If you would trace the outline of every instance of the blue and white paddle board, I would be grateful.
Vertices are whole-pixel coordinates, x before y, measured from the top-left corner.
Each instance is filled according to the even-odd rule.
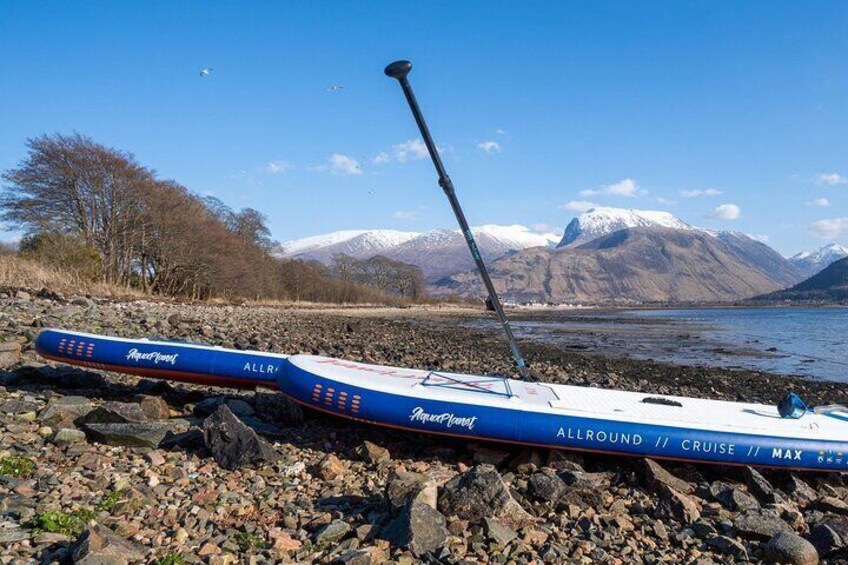
[[[129,339],[49,329],[38,335],[35,345],[39,354],[51,360],[97,369],[217,386],[277,388],[297,403],[313,409],[360,422],[425,433],[532,446],[709,463],[839,471],[848,471],[848,411],[839,408],[825,414],[809,413],[798,419],[781,418],[774,406],[520,381],[501,377],[458,374],[373,365],[319,356],[261,353],[174,342]]]

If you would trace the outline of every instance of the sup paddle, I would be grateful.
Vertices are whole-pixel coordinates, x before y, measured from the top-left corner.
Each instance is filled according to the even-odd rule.
[[[457,198],[453,184],[444,167],[439,154],[420,109],[407,76],[412,68],[412,63],[405,60],[399,60],[388,65],[384,71],[386,75],[397,80],[400,84],[439,177],[438,183],[446,194],[487,291],[492,305],[507,337],[510,349],[522,380],[536,380],[529,369],[513,333],[470,228]]]

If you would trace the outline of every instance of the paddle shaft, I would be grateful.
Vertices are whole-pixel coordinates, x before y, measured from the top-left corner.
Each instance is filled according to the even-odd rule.
[[[473,235],[457,198],[453,184],[445,169],[407,77],[408,73],[411,69],[411,64],[407,61],[397,61],[386,67],[385,74],[398,80],[401,86],[428,151],[439,176],[439,184],[446,194],[487,291],[492,305],[507,337],[512,355],[518,368],[519,373],[523,379],[532,379],[531,375],[494,287]]]

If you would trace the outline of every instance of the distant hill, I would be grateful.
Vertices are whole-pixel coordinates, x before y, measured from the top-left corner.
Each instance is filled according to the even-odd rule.
[[[280,258],[291,258],[315,260],[327,264],[332,260],[333,255],[340,254],[349,255],[357,259],[367,259],[377,255],[385,255],[386,250],[422,235],[422,233],[391,230],[349,230],[328,233],[285,242],[280,245],[273,253]]]
[[[806,277],[810,277],[820,272],[834,262],[848,256],[848,247],[834,243],[831,243],[813,251],[808,251],[796,254],[789,259]]]
[[[361,259],[367,259],[376,255],[380,255],[420,267],[427,281],[432,282],[452,274],[474,268],[474,263],[460,230],[438,229],[422,233],[387,230],[365,230],[337,232],[282,243],[275,253],[278,257],[312,259],[329,265],[334,255],[342,253]],[[533,247],[550,247],[560,239],[556,234],[538,233],[522,225],[484,225],[471,228],[484,261],[492,261],[514,252]]]
[[[793,284],[802,278],[799,272],[785,259],[766,245],[741,234],[718,233],[689,228],[681,229],[654,226],[622,229],[575,247],[570,246],[553,249],[537,248],[525,250],[495,261],[490,268],[497,291],[506,299],[522,302],[674,302],[691,301],[708,302],[733,301],[765,293]],[[482,296],[483,290],[476,272],[470,271],[446,278],[437,284],[440,290],[466,296]]]
[[[848,303],[848,256],[831,264],[821,272],[802,282],[788,289],[757,297],[756,301],[783,301]]]

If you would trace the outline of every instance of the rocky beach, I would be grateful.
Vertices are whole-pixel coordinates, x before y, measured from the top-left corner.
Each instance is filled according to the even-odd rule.
[[[301,410],[274,391],[238,391],[156,381],[44,362],[32,349],[33,338],[45,326],[129,337],[171,339],[274,352],[319,354],[366,362],[475,373],[511,373],[511,359],[500,335],[466,327],[486,314],[465,308],[343,309],[110,300],[7,288],[0,299],[0,562],[5,563],[302,563],[626,563],[845,562],[848,558],[848,485],[841,474],[811,474],[671,463],[469,443],[365,426]],[[526,355],[542,381],[744,401],[775,402],[788,390],[798,391],[810,403],[848,403],[848,386],[745,371],[677,366],[597,356],[527,342]]]

